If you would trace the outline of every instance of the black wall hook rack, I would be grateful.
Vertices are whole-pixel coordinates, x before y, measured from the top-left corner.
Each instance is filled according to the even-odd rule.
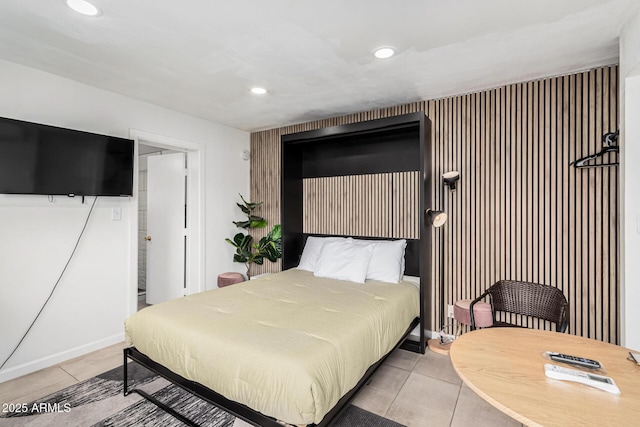
[[[619,129],[615,132],[606,133],[603,137],[603,148],[600,152],[575,160],[569,164],[579,168],[602,167],[610,167],[619,165],[619,162],[614,162],[595,164],[588,164],[588,162],[611,152],[619,153],[619,146],[615,145],[619,134]]]

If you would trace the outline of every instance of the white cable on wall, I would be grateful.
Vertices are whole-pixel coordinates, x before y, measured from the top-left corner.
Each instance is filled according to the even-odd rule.
[[[77,240],[72,252],[61,273],[54,285],[49,295],[36,316],[18,343],[13,350],[0,366],[0,370],[2,369],[14,354],[22,343],[36,322],[54,293],[60,282],[76,251],[87,226],[89,220],[97,200],[98,196],[95,197],[88,214],[83,227]]]

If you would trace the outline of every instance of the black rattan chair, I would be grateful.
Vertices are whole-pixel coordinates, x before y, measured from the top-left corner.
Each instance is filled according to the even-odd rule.
[[[475,304],[488,296],[492,309],[494,326],[520,326],[496,320],[496,312],[514,313],[542,319],[555,323],[557,332],[564,332],[568,325],[568,303],[561,290],[551,286],[528,282],[501,280],[494,284],[470,304],[471,330],[475,330],[474,313],[473,308]]]

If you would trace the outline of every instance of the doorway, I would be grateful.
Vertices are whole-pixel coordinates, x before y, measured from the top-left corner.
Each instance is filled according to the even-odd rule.
[[[146,300],[151,296],[150,302],[156,303],[168,298],[173,298],[199,292],[204,290],[204,187],[203,178],[204,148],[198,144],[141,131],[131,130],[130,135],[135,142],[136,152],[136,167],[133,204],[132,227],[132,244],[131,293],[130,314],[148,305]],[[149,205],[148,201],[149,181],[149,160],[152,156],[156,158],[151,163],[164,163],[172,157],[182,164],[182,177],[174,177],[179,183],[174,188],[182,186],[181,217],[184,226],[178,244],[173,238],[172,243],[163,245],[172,251],[171,258],[178,261],[170,263],[174,279],[151,289],[158,281],[158,277],[164,278],[166,273],[157,269],[158,263],[149,265],[150,246],[155,245],[152,249],[156,254],[156,260],[162,243],[169,241],[162,238],[154,240],[149,228]],[[159,192],[164,197],[166,182],[163,182],[163,172],[158,179],[156,172],[156,178],[150,178],[158,181]],[[156,236],[161,237],[166,227],[156,222]],[[172,291],[168,293],[161,286],[171,286]],[[157,206],[154,211],[164,213]]]

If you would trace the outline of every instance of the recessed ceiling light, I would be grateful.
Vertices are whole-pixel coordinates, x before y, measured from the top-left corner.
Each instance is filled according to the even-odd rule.
[[[395,53],[394,49],[390,47],[383,47],[376,49],[373,53],[374,56],[379,59],[384,59],[392,57]]]
[[[254,87],[249,90],[254,94],[259,95],[263,95],[267,93],[267,91],[265,88],[259,87]]]
[[[65,0],[68,7],[81,14],[88,16],[96,17],[101,15],[101,10],[97,7],[89,2],[85,0]]]

